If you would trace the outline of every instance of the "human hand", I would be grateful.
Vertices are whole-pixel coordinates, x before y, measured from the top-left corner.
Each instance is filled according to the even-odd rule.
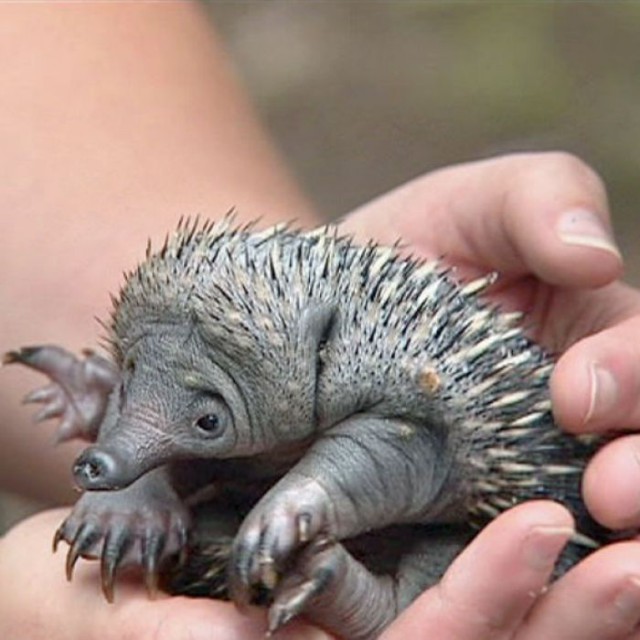
[[[524,310],[531,335],[560,356],[551,383],[554,412],[561,427],[576,433],[640,427],[640,354],[634,336],[640,327],[640,293],[620,282],[623,261],[611,237],[605,189],[597,175],[576,158],[562,153],[516,155],[449,168],[421,177],[354,212],[343,221],[342,230],[361,239],[375,239],[388,245],[400,239],[414,255],[454,264],[458,275],[465,279],[496,270],[502,275],[491,296],[506,310]],[[628,638],[640,615],[640,545],[634,542],[608,547],[592,555],[551,586],[543,599],[539,597],[548,576],[529,573],[515,552],[526,537],[526,528],[518,529],[508,513],[497,519],[461,556],[439,586],[429,591],[387,630],[386,640],[420,628],[420,637],[430,637],[429,629],[440,638]],[[622,437],[603,448],[589,465],[584,482],[584,499],[595,517],[612,529],[640,526],[640,466],[637,462],[640,435]],[[537,505],[525,505],[517,509],[535,516]],[[505,585],[496,584],[497,577],[509,575]]]
[[[39,640],[121,640],[129,638],[140,640],[263,640],[266,628],[265,613],[256,609],[242,615],[231,604],[213,600],[163,596],[150,600],[140,582],[119,575],[114,604],[108,604],[100,591],[99,563],[79,562],[72,583],[65,582],[64,553],[51,554],[51,542],[54,531],[67,514],[63,509],[41,513],[15,526],[0,541],[0,638]],[[331,640],[327,634],[302,623],[292,623],[278,633],[279,640]]]
[[[495,270],[502,276],[490,296],[507,310],[524,310],[529,333],[552,352],[561,354],[550,383],[555,416],[562,427],[574,433],[600,432],[623,428],[640,429],[640,344],[636,338],[640,329],[640,293],[619,281],[623,262],[612,239],[606,193],[600,178],[579,160],[563,152],[514,155],[447,168],[416,179],[348,215],[341,228],[361,239],[373,238],[388,245],[400,239],[415,256],[433,259],[442,258],[464,279]],[[588,508],[601,523],[614,529],[640,526],[640,434],[620,438],[603,448],[588,467],[584,483],[584,495]]]
[[[547,589],[547,584],[556,558],[572,531],[571,518],[564,508],[552,502],[531,502],[511,509],[489,524],[453,563],[441,581],[423,594],[382,634],[380,640],[428,639],[457,640],[638,640],[640,636],[637,626],[640,621],[640,546],[632,541],[609,546],[587,558]]]

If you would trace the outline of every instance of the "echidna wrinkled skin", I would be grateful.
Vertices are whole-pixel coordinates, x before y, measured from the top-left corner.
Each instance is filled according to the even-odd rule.
[[[227,594],[241,606],[257,595],[270,606],[269,624],[272,631],[302,612],[331,631],[351,639],[373,638],[425,587],[437,580],[468,535],[446,527],[481,526],[509,507],[530,499],[549,498],[565,504],[576,517],[578,533],[559,567],[562,572],[589,550],[610,539],[611,534],[592,521],[579,497],[582,472],[600,442],[563,434],[553,422],[548,389],[554,360],[522,331],[519,314],[506,314],[480,297],[497,278],[495,274],[461,285],[444,266],[401,257],[396,250],[371,244],[361,247],[331,228],[305,233],[283,226],[260,232],[237,227],[229,217],[218,224],[183,224],[156,254],[149,250],[145,261],[128,277],[114,305],[109,337],[114,364],[91,357],[82,363],[56,347],[31,348],[8,356],[47,373],[67,399],[63,416],[60,438],[83,437],[96,442],[79,457],[73,472],[86,493],[56,536],[70,543],[70,571],[78,556],[102,558],[104,592],[112,598],[114,573],[120,564],[141,564],[153,589],[161,563],[184,547],[189,524],[187,497],[211,487],[237,524],[202,535],[186,564],[174,564],[167,581],[175,591],[213,595]],[[92,409],[91,420],[72,413],[81,400]],[[117,510],[130,516],[117,522],[109,515]],[[106,547],[115,538],[125,540],[118,549]],[[386,572],[396,576],[391,583],[378,577]]]

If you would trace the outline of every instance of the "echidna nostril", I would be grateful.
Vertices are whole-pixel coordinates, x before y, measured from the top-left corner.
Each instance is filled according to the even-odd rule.
[[[115,457],[111,454],[94,447],[90,447],[81,454],[77,459],[73,468],[73,474],[76,482],[82,489],[112,489],[116,488],[116,484],[117,470],[119,466]]]

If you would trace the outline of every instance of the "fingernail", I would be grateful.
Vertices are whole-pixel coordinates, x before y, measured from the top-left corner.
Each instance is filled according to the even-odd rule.
[[[529,566],[537,571],[550,570],[554,565],[562,549],[566,544],[575,531],[570,527],[541,525],[533,528],[527,537],[524,544],[523,550],[525,558]]]
[[[596,363],[590,363],[589,368],[590,390],[588,409],[584,421],[584,425],[608,413],[613,409],[618,397],[618,385],[613,375],[607,369]]]
[[[575,208],[562,213],[557,226],[557,232],[560,238],[565,244],[605,250],[621,259],[621,255],[619,250],[602,220],[593,212],[585,209]]]
[[[640,620],[640,577],[632,576],[627,581],[614,600],[614,608],[618,617],[630,630],[634,628]]]

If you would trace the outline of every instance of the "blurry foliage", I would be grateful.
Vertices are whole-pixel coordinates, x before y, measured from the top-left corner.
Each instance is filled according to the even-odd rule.
[[[312,196],[328,216],[335,216],[412,177],[439,166],[503,152],[521,150],[564,149],[580,155],[604,176],[609,186],[616,227],[629,263],[629,279],[640,283],[640,260],[634,264],[640,228],[636,205],[640,200],[640,2],[451,1],[333,2],[273,1],[268,2],[210,3],[218,25],[261,112]]]

